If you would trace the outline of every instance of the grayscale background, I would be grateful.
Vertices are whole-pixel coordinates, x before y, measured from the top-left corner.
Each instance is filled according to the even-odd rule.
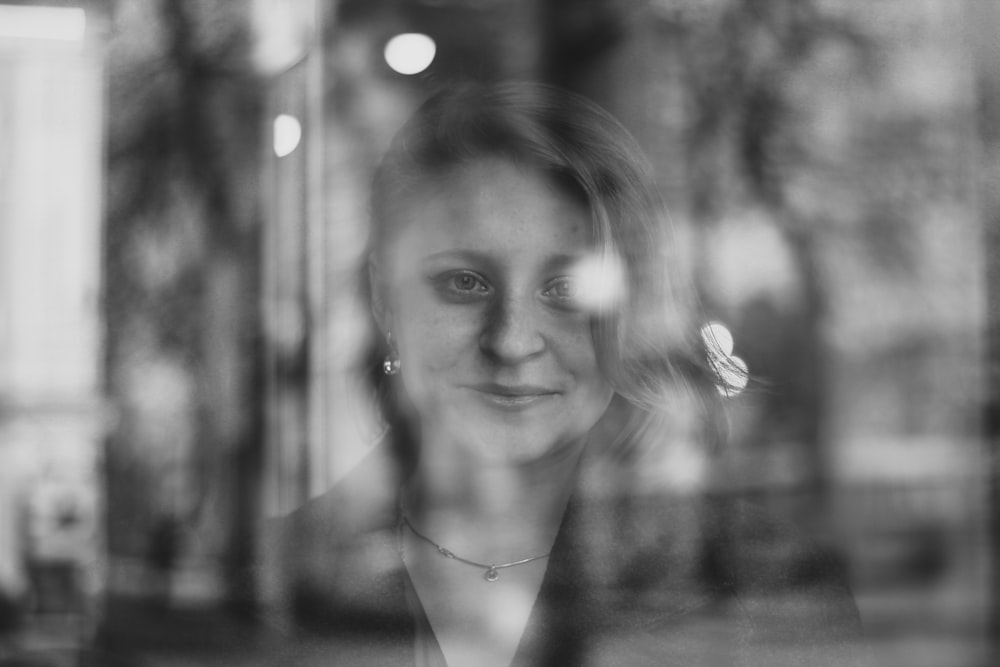
[[[255,651],[236,630],[262,608],[280,607],[282,592],[259,536],[265,520],[287,513],[343,476],[377,436],[378,424],[353,372],[366,336],[356,292],[356,273],[366,236],[367,188],[376,159],[407,115],[433,90],[459,80],[539,79],[586,94],[618,117],[647,151],[689,255],[707,318],[726,325],[755,382],[728,401],[730,441],[720,453],[673,449],[661,472],[670,484],[748,497],[835,551],[847,570],[876,663],[888,667],[983,667],[1000,664],[1000,432],[1000,5],[990,0],[0,0],[0,665],[253,665]],[[400,52],[385,49],[392,38],[413,32],[431,38],[403,40]]]

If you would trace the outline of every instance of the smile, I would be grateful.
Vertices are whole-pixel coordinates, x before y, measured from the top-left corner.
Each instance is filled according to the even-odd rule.
[[[559,395],[558,391],[548,388],[530,385],[503,385],[495,383],[480,383],[469,387],[489,404],[506,409],[513,410],[527,408],[547,401]]]

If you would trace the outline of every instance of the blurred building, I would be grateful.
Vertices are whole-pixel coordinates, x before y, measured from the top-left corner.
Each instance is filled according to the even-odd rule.
[[[104,169],[104,82],[100,33],[81,7],[42,7],[24,3],[0,5],[0,332],[0,600],[17,614],[69,613],[87,617],[103,581],[102,446],[107,420],[103,391],[102,249]]]

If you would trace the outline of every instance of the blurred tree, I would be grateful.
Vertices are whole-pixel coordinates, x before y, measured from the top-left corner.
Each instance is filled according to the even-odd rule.
[[[990,3],[975,3],[970,13],[970,22],[974,27],[973,36],[979,135],[982,147],[978,188],[985,227],[987,290],[987,319],[986,324],[987,346],[987,398],[985,419],[987,443],[989,540],[992,581],[986,632],[989,639],[992,662],[1000,662],[1000,515],[1000,193],[997,188],[1000,177],[1000,50],[996,38],[996,30],[1000,22],[1000,8]]]
[[[109,53],[108,156],[109,181],[106,246],[107,379],[119,418],[110,435],[107,452],[108,540],[112,559],[141,556],[162,517],[173,517],[181,523],[182,553],[226,577],[230,597],[242,597],[245,586],[231,577],[249,560],[261,442],[258,188],[263,84],[248,67],[249,27],[248,4],[205,0],[146,0],[118,3]]]
[[[790,308],[785,294],[763,293],[737,304],[713,284],[712,261],[744,262],[754,249],[742,248],[743,257],[719,257],[708,247],[694,263],[708,311],[735,321],[738,338],[754,375],[770,380],[771,399],[753,433],[738,436],[743,444],[756,446],[777,439],[799,441],[811,458],[802,481],[822,486],[824,478],[826,359],[821,328],[827,301],[825,280],[817,256],[815,227],[820,222],[798,210],[788,194],[789,173],[810,159],[810,135],[804,131],[795,84],[810,71],[811,59],[828,44],[840,44],[864,56],[865,39],[847,23],[825,16],[810,0],[729,0],[711,3],[661,1],[636,5],[608,0],[574,3],[550,0],[551,78],[592,95],[618,114],[650,149],[680,224],[689,224],[705,245],[720,225],[739,225],[746,216],[779,234],[795,273],[781,289],[792,291]],[[771,313],[763,330],[755,324],[763,311]]]
[[[752,372],[768,386],[762,397],[760,413],[748,432],[736,435],[740,444],[756,450],[778,442],[796,442],[804,455],[805,466],[798,471],[799,483],[810,485],[819,499],[823,496],[828,474],[828,355],[823,330],[828,301],[828,278],[821,270],[816,219],[797,209],[787,196],[790,177],[810,160],[810,134],[804,133],[794,89],[797,78],[809,72],[811,58],[830,42],[841,42],[860,50],[864,41],[848,25],[824,16],[810,0],[744,1],[728,2],[713,21],[667,22],[676,37],[676,55],[682,59],[682,81],[690,106],[684,153],[688,171],[690,212],[695,222],[707,228],[742,223],[740,209],[756,211],[765,226],[780,234],[793,273],[784,285],[777,284],[741,303],[712,289],[711,267],[703,263],[703,293],[708,309],[732,319]],[[748,258],[716,257],[717,261],[740,263]],[[711,262],[713,248],[705,248],[705,257]],[[749,245],[742,253],[753,253],[757,248]],[[776,252],[769,261],[780,261]]]

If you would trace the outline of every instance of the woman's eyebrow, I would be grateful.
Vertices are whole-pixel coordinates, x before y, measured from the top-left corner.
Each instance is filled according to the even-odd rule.
[[[561,253],[547,257],[544,265],[547,271],[564,270],[578,263],[584,258],[584,254],[572,254]]]
[[[469,249],[453,248],[432,253],[422,258],[422,263],[431,263],[444,260],[457,260],[488,268],[494,268],[500,265],[501,261],[487,252]],[[543,271],[548,272],[564,271],[583,260],[586,254],[582,253],[558,253],[550,255],[543,260],[542,267]]]
[[[433,253],[423,257],[422,261],[428,262],[445,259],[460,260],[480,264],[486,264],[491,265],[496,262],[489,254],[481,251],[457,248],[455,249],[449,249]]]

